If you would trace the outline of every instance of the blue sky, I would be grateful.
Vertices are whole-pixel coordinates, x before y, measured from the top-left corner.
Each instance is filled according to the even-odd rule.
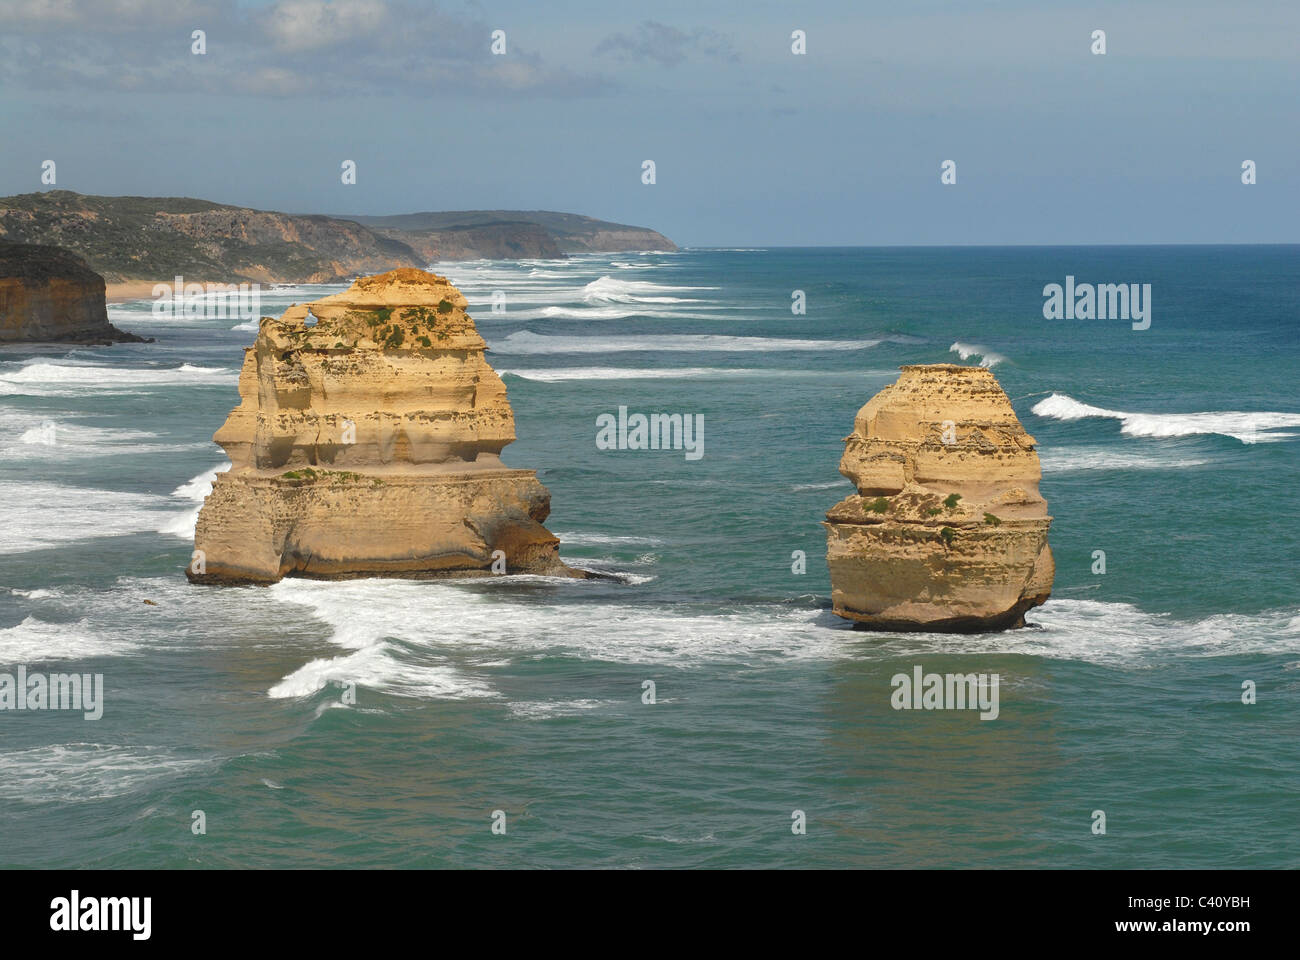
[[[1121,3],[1009,2],[563,2],[416,3],[405,0],[277,0],[260,3],[188,0],[0,0],[0,195],[40,190],[41,162],[56,160],[59,188],[102,194],[185,195],[276,210],[352,214],[476,208],[556,209],[654,227],[684,245],[899,244],[1300,241],[1300,2],[1139,0]],[[793,29],[807,31],[807,55],[790,53]],[[357,161],[357,184],[340,183],[341,161]],[[490,53],[491,31],[506,31],[506,56]],[[1242,186],[1241,162],[1256,162],[1258,184]],[[193,29],[206,30],[206,55],[190,53]],[[1090,53],[1094,29],[1106,30],[1107,55]],[[957,184],[940,184],[940,163],[957,163]],[[641,163],[655,160],[657,183],[641,184]]]

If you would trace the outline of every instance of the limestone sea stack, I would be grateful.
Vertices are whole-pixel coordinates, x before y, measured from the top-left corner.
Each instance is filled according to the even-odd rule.
[[[827,513],[828,558],[834,612],[864,628],[893,631],[975,632],[1024,626],[1024,612],[1049,597],[1055,569],[1048,542],[1047,504],[1038,492],[1041,470],[1034,439],[1022,427],[1008,398],[989,369],[948,364],[903,366],[900,379],[880,392],[858,411],[839,470],[858,490]]]
[[[485,344],[465,310],[468,302],[445,278],[411,267],[361,279],[342,293],[290,308],[278,319],[263,317],[254,347],[247,348],[239,380],[240,403],[214,437],[232,460],[231,470],[218,475],[198,517],[190,580],[203,583],[270,583],[289,575],[319,578],[479,576],[503,572],[584,577],[558,559],[559,540],[544,527],[551,497],[532,470],[506,468],[499,455],[515,438],[514,419],[503,382],[485,360]]]
[[[152,342],[117,329],[108,321],[105,296],[105,280],[77,255],[60,247],[40,244],[16,243],[0,240],[0,343],[39,342],[64,342],[105,345],[115,342]]]

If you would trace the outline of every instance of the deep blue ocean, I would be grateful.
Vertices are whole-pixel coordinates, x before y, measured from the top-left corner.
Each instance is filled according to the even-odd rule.
[[[1300,247],[1109,247],[1077,248],[709,249],[435,266],[462,289],[508,387],[520,437],[503,455],[509,466],[535,468],[553,495],[549,526],[569,563],[621,574],[624,582],[508,577],[463,582],[290,580],[268,588],[200,588],[185,581],[196,512],[225,456],[210,438],[237,400],[236,372],[256,327],[236,317],[155,318],[148,301],[109,307],[111,320],[155,344],[0,350],[0,671],[102,673],[103,718],[59,711],[0,711],[0,867],[1300,867],[1300,795]],[[852,489],[836,468],[856,410],[910,363],[976,362],[991,366],[1040,451],[1057,571],[1053,597],[1017,632],[963,636],[858,632],[830,614],[822,515]],[[999,674],[1000,715],[892,709],[892,676],[927,671]],[[618,410],[703,416],[705,453],[598,449],[595,420]],[[1044,285],[1075,282],[1151,284],[1151,322],[1043,319]],[[343,288],[299,285],[262,291],[264,315]]]

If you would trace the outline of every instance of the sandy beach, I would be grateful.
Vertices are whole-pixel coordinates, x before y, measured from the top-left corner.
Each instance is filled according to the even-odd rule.
[[[154,286],[158,284],[166,284],[170,290],[172,284],[172,280],[161,280],[157,281],[133,281],[121,283],[106,283],[106,302],[115,303],[139,299],[148,299],[152,297]]]

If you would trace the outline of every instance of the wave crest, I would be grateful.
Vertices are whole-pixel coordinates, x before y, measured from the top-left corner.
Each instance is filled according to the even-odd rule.
[[[973,356],[980,356],[980,367],[990,368],[1007,360],[1005,356],[981,345],[957,341],[950,346],[949,351],[957,353],[960,359],[964,361]]]
[[[1030,408],[1038,416],[1065,421],[1093,418],[1106,418],[1120,420],[1122,434],[1143,437],[1174,437],[1215,434],[1233,438],[1247,444],[1278,441],[1296,434],[1272,432],[1279,428],[1300,426],[1300,414],[1263,411],[1253,412],[1228,411],[1169,414],[1147,414],[1110,410],[1083,403],[1063,394],[1053,393]]]

